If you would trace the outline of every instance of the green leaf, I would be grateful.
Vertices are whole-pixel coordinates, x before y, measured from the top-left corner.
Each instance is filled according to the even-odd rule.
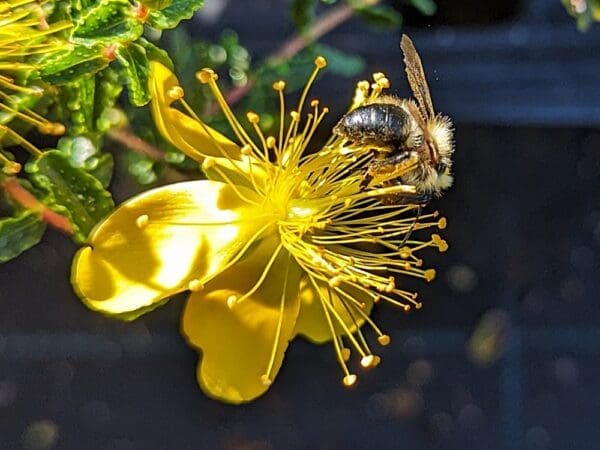
[[[42,190],[47,194],[40,200],[53,210],[69,219],[75,232],[74,239],[79,242],[84,242],[95,224],[108,214],[115,207],[110,193],[103,188],[102,183],[82,169],[73,167],[69,162],[68,157],[57,150],[46,152],[26,168],[30,173],[30,179],[36,187]]]
[[[401,26],[402,22],[402,18],[401,14],[391,7],[386,5],[374,5],[376,6],[363,7],[356,9],[356,14],[370,26],[376,29],[383,30],[392,30]]]
[[[152,43],[143,38],[141,38],[136,42],[140,45],[145,49],[148,60],[155,61],[159,62],[174,72],[174,66],[168,52],[158,47]]]
[[[327,59],[327,69],[328,73],[345,77],[353,77],[365,70],[366,65],[363,59],[356,55],[348,54],[327,45],[320,44],[316,47],[315,52],[323,56]]]
[[[124,42],[133,41],[142,35],[143,31],[143,24],[135,15],[133,5],[127,0],[101,0],[94,5],[88,7],[82,15],[77,18],[75,26],[72,33],[71,40],[75,42],[90,42],[107,45],[119,41]]]
[[[89,76],[107,67],[110,61],[103,53],[103,47],[98,45],[86,46],[82,45],[78,45],[73,49],[64,50],[54,53],[47,59],[41,63],[41,67],[40,74],[43,79],[51,84],[62,85],[83,76]]]
[[[149,8],[154,9],[160,10],[164,9],[168,7],[172,4],[172,0],[140,0],[140,3]]]
[[[87,160],[84,167],[86,171],[99,180],[104,188],[108,187],[112,178],[114,170],[114,161],[113,156],[109,153],[105,153],[101,155],[92,157]]]
[[[437,10],[437,6],[433,0],[410,0],[412,5],[423,15],[430,16],[434,14]]]
[[[45,223],[41,221],[38,213],[31,211],[25,211],[15,217],[5,218],[0,219],[0,262],[5,262],[17,256],[38,243],[41,239],[44,233],[46,227]]]
[[[204,0],[173,0],[170,6],[161,10],[151,10],[148,17],[147,23],[153,27],[161,30],[175,28],[181,20],[192,18],[194,12],[202,7],[204,3]]]
[[[116,51],[117,59],[121,65],[121,69],[128,87],[129,98],[132,104],[136,106],[142,106],[149,102],[150,98],[148,90],[149,66],[145,48],[137,43],[132,43],[128,46],[118,46]]]
[[[292,0],[290,7],[290,10],[292,21],[297,30],[305,31],[312,22],[315,16],[316,0]]]

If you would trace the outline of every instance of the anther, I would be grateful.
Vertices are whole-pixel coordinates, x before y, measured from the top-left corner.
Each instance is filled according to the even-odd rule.
[[[381,87],[379,88],[386,89],[390,87],[390,84],[389,79],[388,79],[384,77],[378,80],[377,81],[377,85]]]
[[[60,136],[64,134],[66,130],[65,126],[63,124],[59,123],[53,123],[52,126],[51,130],[49,134],[53,135],[54,136]]]
[[[315,66],[320,69],[321,69],[327,66],[327,60],[322,56],[318,56],[314,61]]]
[[[425,280],[429,282],[431,281],[435,278],[436,274],[436,273],[435,269],[427,269],[424,273],[423,275]]]
[[[271,136],[268,136],[266,140],[266,144],[267,148],[275,148],[276,144],[276,140],[275,137]]]
[[[300,114],[296,111],[291,111],[290,114],[293,121],[299,121],[300,119]]]
[[[272,380],[265,374],[262,374],[260,378],[262,383],[266,386],[270,386],[272,384]]]
[[[249,111],[246,115],[249,122],[253,124],[257,124],[260,120],[260,116],[256,113],[251,111]]]
[[[373,302],[375,303],[379,303],[381,299],[381,296],[377,295],[373,298]]]
[[[422,308],[423,304],[420,302],[419,302],[415,304],[415,309],[417,309],[418,310]]]
[[[250,156],[252,153],[252,147],[248,144],[247,144],[243,146],[240,151],[242,155],[246,156]]]
[[[327,114],[329,112],[329,108],[327,107],[323,107],[322,109],[322,113]]]
[[[372,75],[374,81],[377,82],[382,79],[386,78],[386,76],[385,74],[381,72],[377,72]]]
[[[380,360],[376,355],[370,354],[363,357],[360,362],[361,366],[365,368],[370,367],[375,367],[380,361]]]
[[[215,159],[211,157],[206,157],[202,163],[202,169],[205,171],[207,171],[214,167],[216,164],[216,163]]]
[[[340,349],[340,350],[343,361],[346,362],[350,359],[351,354],[351,350],[348,348],[344,347]]]
[[[136,218],[136,226],[140,229],[141,229],[145,228],[148,224],[149,220],[149,216],[145,214],[141,215]]]
[[[343,377],[343,383],[346,387],[350,387],[354,385],[355,384],[357,380],[357,376],[354,374],[349,374]]]
[[[4,166],[2,169],[2,172],[8,175],[14,175],[18,174],[21,170],[22,166],[18,163],[13,161],[8,161]]]
[[[328,282],[329,286],[333,288],[335,287],[339,287],[342,281],[340,276],[335,276],[331,278],[330,278]]]
[[[370,84],[368,81],[364,80],[357,82],[357,88],[361,90],[366,92],[369,90]]]
[[[178,100],[184,97],[184,91],[182,87],[180,86],[172,86],[167,92],[168,97],[172,99],[173,100]]]
[[[319,100],[317,99],[313,99],[310,104],[311,108],[312,106],[313,108],[318,106],[319,104]]]
[[[235,295],[229,295],[226,301],[227,305],[230,309],[234,306],[237,300],[237,296]]]
[[[389,335],[383,334],[384,335],[380,335],[377,339],[380,345],[385,346],[389,345],[391,341],[391,339]]]
[[[404,247],[399,250],[399,256],[404,259],[406,259],[410,257],[412,252],[411,253],[411,249],[408,247]]]
[[[443,218],[440,218],[437,225],[439,229],[445,229],[447,226],[447,220],[445,217],[441,217]]]
[[[188,287],[190,291],[195,292],[201,291],[204,287],[204,284],[198,279],[193,279],[188,283]]]
[[[410,305],[405,305],[404,304],[403,309],[405,312],[409,312],[411,308]]]
[[[286,85],[285,81],[281,80],[277,80],[279,81],[274,82],[272,86],[273,89],[277,91],[282,91],[285,89]]]
[[[210,82],[212,80],[217,80],[218,76],[213,70],[208,68],[204,68],[197,72],[196,73],[196,77],[202,84],[206,84]]]

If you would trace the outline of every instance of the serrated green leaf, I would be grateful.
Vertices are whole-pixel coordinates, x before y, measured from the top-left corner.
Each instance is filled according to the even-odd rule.
[[[90,76],[99,71],[107,67],[110,61],[103,53],[103,47],[96,45],[91,46],[77,45],[72,49],[64,50],[53,54],[41,64],[40,76],[49,83],[57,85],[62,85],[83,76]]]
[[[149,102],[150,98],[148,90],[149,66],[149,62],[147,57],[145,48],[137,43],[132,43],[128,46],[119,46],[116,51],[117,59],[121,65],[121,69],[127,84],[130,102],[136,106],[142,106]]]
[[[315,16],[316,0],[292,0],[290,7],[290,12],[293,23],[297,30],[304,31],[313,21]]]
[[[140,45],[145,49],[148,60],[155,61],[159,62],[173,71],[174,69],[173,63],[170,57],[168,52],[158,47],[152,43],[143,38],[141,38],[136,42]]]
[[[204,4],[204,0],[174,0],[169,7],[159,10],[151,10],[148,17],[147,23],[151,26],[158,29],[171,29],[176,27],[181,20],[190,19],[195,11],[201,8]]]
[[[421,14],[429,16],[435,14],[437,7],[433,0],[410,0],[412,5],[418,10]]]
[[[140,0],[140,3],[149,8],[154,9],[161,10],[168,7],[172,4],[172,0]]]
[[[401,14],[391,7],[386,5],[373,5],[375,6],[362,7],[356,10],[356,14],[370,26],[380,30],[388,30],[395,29],[401,26],[402,22],[402,18]]]
[[[356,55],[348,54],[327,45],[319,44],[314,51],[325,57],[327,61],[327,69],[329,73],[345,77],[353,77],[365,70],[366,65],[363,59]]]
[[[117,41],[125,42],[133,41],[142,35],[143,31],[143,25],[139,19],[134,15],[134,8],[128,0],[101,0],[86,9],[84,14],[78,17],[70,39],[75,42],[92,42],[98,44],[111,44]]]
[[[39,243],[44,233],[46,227],[45,223],[41,221],[38,213],[31,211],[25,211],[15,217],[5,218],[0,219],[0,262],[5,262],[14,258],[28,249]]]
[[[114,203],[110,193],[104,189],[100,181],[82,169],[73,167],[69,162],[68,157],[57,150],[46,152],[29,166],[30,178],[35,187],[43,190],[46,194],[41,200],[46,206],[69,219],[74,230],[74,239],[79,242],[84,242],[95,224],[114,208]]]

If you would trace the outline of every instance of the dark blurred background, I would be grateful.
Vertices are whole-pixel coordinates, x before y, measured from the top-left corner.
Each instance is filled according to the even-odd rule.
[[[600,449],[600,307],[598,302],[600,251],[600,24],[581,34],[558,0],[485,1],[471,0],[438,0],[438,13],[429,19],[403,7],[405,27],[422,55],[436,108],[453,118],[456,126],[456,185],[433,205],[450,219],[445,235],[451,247],[447,253],[427,256],[440,275],[433,283],[417,285],[425,308],[408,316],[384,305],[375,311],[375,321],[392,335],[392,344],[381,351],[381,367],[361,376],[357,388],[349,392],[342,385],[331,346],[316,347],[298,339],[291,344],[281,373],[267,395],[248,405],[232,407],[207,399],[195,384],[196,355],[177,334],[182,298],[129,325],[87,311],[72,293],[67,276],[75,246],[55,232],[35,248],[0,268],[0,449],[210,449],[239,450],[314,449]],[[257,60],[293,32],[279,1],[207,1],[207,8],[188,25],[197,35],[217,35],[223,27],[233,27]],[[354,19],[325,37],[324,42],[366,57],[369,72],[385,71],[398,95],[408,95],[397,33],[374,33]],[[317,88],[332,110],[341,114],[356,80],[324,76]],[[117,199],[129,196],[118,179],[115,183]]]

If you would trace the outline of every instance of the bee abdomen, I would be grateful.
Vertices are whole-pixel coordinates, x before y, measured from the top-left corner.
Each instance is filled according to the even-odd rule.
[[[359,107],[345,115],[336,126],[334,129],[334,133],[347,138],[360,144],[368,144],[388,146],[399,148],[403,146],[410,133],[410,124],[411,118],[404,108],[394,104],[380,103],[375,103]]]

